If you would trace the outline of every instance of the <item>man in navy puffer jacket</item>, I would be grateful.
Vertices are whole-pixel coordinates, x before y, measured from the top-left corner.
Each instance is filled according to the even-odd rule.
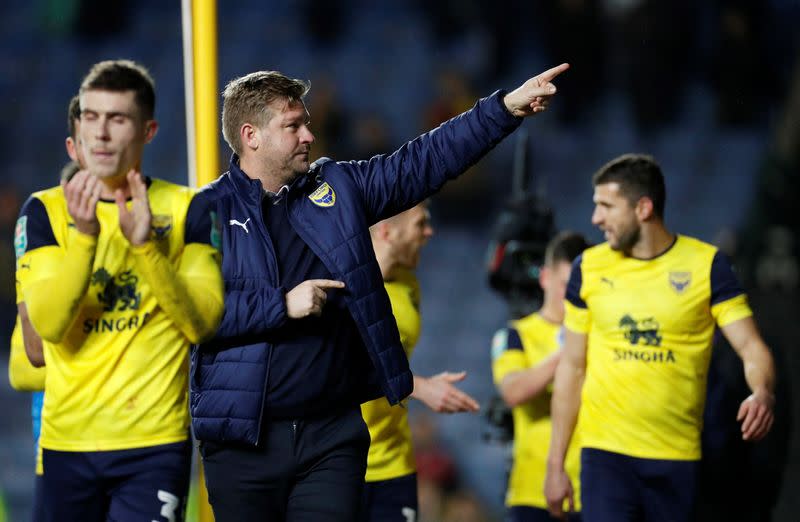
[[[223,94],[223,135],[234,152],[229,170],[196,197],[207,204],[219,233],[225,283],[225,314],[215,339],[192,349],[191,408],[195,436],[200,440],[210,499],[217,522],[260,520],[354,521],[364,478],[370,436],[360,414],[360,403],[382,396],[395,405],[412,393],[413,382],[371,243],[369,225],[408,209],[436,192],[448,180],[460,175],[521,124],[522,118],[545,110],[556,89],[550,81],[569,67],[565,63],[530,79],[511,93],[496,92],[467,111],[405,145],[391,155],[377,156],[368,161],[338,162],[322,159],[309,166],[309,154],[314,138],[308,127],[308,114],[303,100],[309,85],[276,72],[256,72],[229,82]]]

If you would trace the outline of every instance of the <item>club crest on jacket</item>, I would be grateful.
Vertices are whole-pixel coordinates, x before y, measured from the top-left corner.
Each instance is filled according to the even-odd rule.
[[[313,193],[308,196],[311,201],[316,205],[322,207],[330,207],[334,205],[336,200],[336,196],[334,191],[330,185],[326,182],[325,182],[316,189]]]

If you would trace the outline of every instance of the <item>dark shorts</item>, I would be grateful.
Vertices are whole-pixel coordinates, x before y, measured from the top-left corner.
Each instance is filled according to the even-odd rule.
[[[696,484],[699,461],[685,461],[645,459],[584,447],[581,454],[581,495],[583,519],[587,522],[626,522],[631,521],[662,522],[687,522],[693,519],[696,492]]]
[[[546,509],[529,506],[512,506],[507,509],[506,522],[553,522],[559,520],[552,517]],[[580,513],[570,513],[568,516],[568,522],[581,522],[581,517]]]
[[[43,490],[43,475],[35,475],[34,489],[32,522],[42,522],[45,520],[44,515],[44,505]]]
[[[190,476],[192,448],[191,441],[126,450],[93,452],[72,452],[43,450],[43,464],[46,471],[41,480],[44,509],[43,519],[48,522],[141,522],[182,522],[184,518]]]
[[[415,522],[418,518],[417,479],[416,473],[382,481],[366,482],[362,496],[361,515],[360,522]]]
[[[252,448],[239,445],[204,442],[200,444],[210,501],[216,522],[269,521],[304,522],[352,522],[357,519],[366,469],[366,463],[370,440],[369,433],[361,415],[360,407],[355,407],[343,413],[312,419],[290,420],[272,420],[264,424],[260,447]]]

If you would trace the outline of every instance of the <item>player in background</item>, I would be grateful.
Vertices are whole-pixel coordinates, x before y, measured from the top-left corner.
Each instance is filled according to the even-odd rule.
[[[627,153],[609,162],[594,175],[594,211],[591,222],[605,233],[606,242],[586,250],[574,263],[567,288],[564,349],[557,368],[552,403],[552,433],[545,490],[551,513],[561,517],[563,500],[573,498],[575,493],[563,462],[580,410],[582,511],[585,520],[604,522],[690,520],[694,506],[703,412],[713,332],[717,326],[743,361],[745,376],[752,394],[743,401],[737,415],[744,440],[761,440],[773,423],[775,371],[772,355],[759,334],[744,293],[726,256],[710,244],[669,231],[664,222],[666,191],[661,169],[651,156]]]
[[[406,406],[390,406],[385,399],[381,398],[360,405],[362,414],[370,433],[371,441],[367,461],[366,481],[362,496],[362,522],[412,522],[418,519],[417,481],[415,460]],[[421,203],[404,212],[373,225],[370,230],[373,246],[406,355],[410,358],[419,337],[421,322],[419,284],[414,272],[418,264],[421,249],[434,234],[427,203]],[[434,411],[442,413],[477,412],[480,405],[472,398],[454,385],[466,378],[466,372],[444,372],[428,378],[415,375],[412,397],[421,401]]]
[[[551,429],[550,404],[554,374],[560,357],[563,340],[564,298],[573,260],[589,245],[579,233],[562,232],[549,241],[545,250],[544,263],[539,273],[539,281],[543,291],[543,302],[539,310],[523,318],[512,321],[508,327],[500,330],[495,334],[492,345],[492,368],[495,385],[506,404],[512,409],[514,429],[513,458],[506,499],[509,522],[535,522],[552,520],[543,491]],[[574,435],[567,454],[566,470],[575,487],[576,496],[574,505],[569,507],[570,520],[579,520],[580,504],[579,495],[579,460],[580,456],[579,437]]]

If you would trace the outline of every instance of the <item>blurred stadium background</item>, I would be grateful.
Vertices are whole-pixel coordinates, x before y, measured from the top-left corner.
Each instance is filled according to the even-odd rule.
[[[547,67],[567,60],[574,67],[557,81],[560,91],[551,111],[524,124],[531,136],[529,152],[533,186],[554,210],[557,227],[578,230],[596,242],[602,239],[591,227],[591,173],[613,156],[631,151],[652,153],[661,162],[668,182],[667,224],[674,230],[716,243],[734,257],[765,334],[780,364],[779,417],[773,435],[755,447],[738,445],[731,407],[744,397],[739,367],[726,347],[716,352],[707,418],[706,453],[701,510],[707,520],[796,520],[800,515],[800,439],[791,431],[800,409],[800,356],[795,346],[800,335],[798,269],[800,168],[800,0],[550,0],[495,2],[484,0],[241,0],[218,3],[219,85],[254,70],[273,69],[313,82],[309,103],[316,140],[314,155],[356,160],[389,151],[499,88],[511,88]],[[53,185],[65,160],[66,104],[91,64],[106,58],[131,58],[145,64],[156,78],[160,132],[145,154],[145,174],[187,183],[180,2],[155,0],[4,0],[0,13],[0,124],[4,130],[0,153],[6,162],[0,176],[0,351],[0,367],[5,369],[14,308],[12,235],[18,208],[29,192]],[[509,318],[505,302],[487,287],[486,257],[494,220],[510,195],[513,146],[511,139],[432,201],[436,236],[424,252],[421,266],[423,333],[411,367],[422,375],[465,368],[470,374],[463,387],[485,405],[492,394],[489,345],[493,332]],[[486,439],[487,423],[482,415],[434,417],[411,405],[419,449],[424,521],[500,520],[508,448]],[[28,521],[32,498],[33,462],[28,395],[15,393],[2,378],[0,394],[0,489],[9,521]],[[221,141],[222,172],[230,152]]]

